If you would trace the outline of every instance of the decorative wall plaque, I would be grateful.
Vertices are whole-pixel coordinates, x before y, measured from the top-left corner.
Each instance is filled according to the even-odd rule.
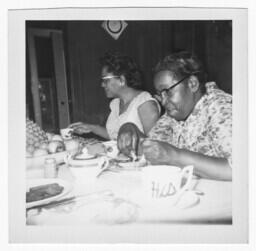
[[[116,41],[122,33],[124,31],[128,24],[124,21],[116,20],[112,20],[108,21],[104,21],[102,24],[103,29],[105,29]]]

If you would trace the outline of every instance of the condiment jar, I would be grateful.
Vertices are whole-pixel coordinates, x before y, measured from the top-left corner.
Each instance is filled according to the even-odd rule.
[[[46,158],[44,164],[44,177],[47,178],[57,178],[58,173],[58,169],[57,165],[56,160],[55,158]]]

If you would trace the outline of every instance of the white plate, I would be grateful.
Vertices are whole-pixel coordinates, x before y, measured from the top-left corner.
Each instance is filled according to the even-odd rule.
[[[26,208],[28,208],[45,204],[49,203],[49,202],[57,200],[65,195],[72,190],[73,187],[72,184],[64,180],[60,179],[48,179],[44,178],[46,179],[28,179],[27,182],[27,191],[29,191],[29,189],[33,187],[38,186],[49,184],[56,183],[61,186],[64,187],[63,191],[59,194],[55,196],[41,200],[26,203]]]

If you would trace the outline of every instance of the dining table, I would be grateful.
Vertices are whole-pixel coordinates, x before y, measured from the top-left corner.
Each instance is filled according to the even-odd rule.
[[[149,224],[232,224],[232,182],[207,179],[200,178],[194,175],[189,188],[175,203],[170,203],[169,199],[146,201],[143,186],[143,168],[147,168],[147,166],[139,168],[109,168],[96,177],[91,175],[92,171],[95,166],[73,166],[63,160],[59,160],[56,181],[61,180],[69,184],[69,190],[61,197],[52,203],[26,208],[26,225],[63,225],[67,226],[78,225],[98,224],[109,225],[131,224],[129,225]],[[27,182],[44,179],[44,164],[31,164],[26,166],[26,178]]]

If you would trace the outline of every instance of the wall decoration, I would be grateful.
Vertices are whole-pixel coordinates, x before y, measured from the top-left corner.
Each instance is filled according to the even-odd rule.
[[[128,24],[124,21],[115,20],[112,20],[108,21],[104,21],[102,24],[103,29],[105,29],[116,41],[122,33],[124,31]]]

